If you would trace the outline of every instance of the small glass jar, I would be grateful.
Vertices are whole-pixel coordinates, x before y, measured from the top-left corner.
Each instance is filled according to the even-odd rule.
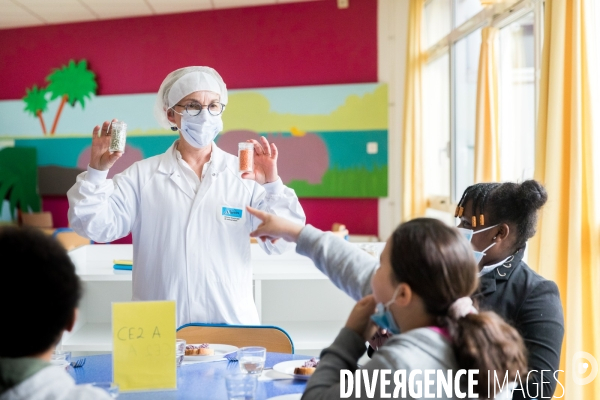
[[[127,124],[121,121],[111,122],[111,138],[110,145],[109,149],[110,153],[119,152],[124,152],[125,148],[127,132]]]
[[[253,172],[254,168],[254,144],[252,143],[243,142],[238,144],[239,171],[242,173],[249,172]]]

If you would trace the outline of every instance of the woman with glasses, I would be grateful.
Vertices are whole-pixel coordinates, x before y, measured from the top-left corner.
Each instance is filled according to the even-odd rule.
[[[528,376],[522,377],[521,384],[513,393],[512,399],[552,398],[557,386],[561,349],[564,333],[564,320],[562,306],[557,285],[534,272],[523,260],[527,241],[535,234],[538,212],[547,200],[547,194],[543,186],[533,179],[519,183],[478,183],[466,189],[458,205],[456,215],[460,222],[458,228],[471,243],[479,269],[479,288],[472,297],[482,311],[493,311],[517,329],[524,341],[528,355]],[[371,280],[380,263],[360,248],[308,225],[304,227],[263,213],[250,210],[264,221],[252,235],[273,240],[279,237],[298,244],[295,251],[312,259],[317,267],[337,286],[357,301],[371,292]],[[381,346],[386,338],[379,335],[377,340]],[[557,389],[557,396],[562,396],[562,389]]]
[[[176,300],[178,326],[193,322],[240,324],[259,324],[258,314],[253,301],[249,234],[261,222],[245,212],[248,205],[301,224],[305,223],[305,216],[294,191],[283,184],[277,170],[278,149],[263,137],[260,142],[254,139],[254,171],[239,175],[237,157],[218,148],[213,139],[223,128],[222,115],[225,111],[228,99],[225,83],[214,69],[206,67],[186,67],[170,73],[160,86],[154,109],[154,116],[162,127],[179,133],[179,137],[165,153],[136,163],[111,180],[106,178],[109,169],[123,153],[109,153],[110,132],[108,120],[93,130],[91,161],[86,172],[79,175],[76,184],[68,191],[70,224],[76,232],[97,242],[109,242],[133,233],[133,300]],[[269,254],[280,254],[291,247],[287,242],[259,241],[259,245]]]

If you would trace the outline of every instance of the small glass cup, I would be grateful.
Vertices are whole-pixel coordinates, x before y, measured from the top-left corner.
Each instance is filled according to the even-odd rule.
[[[127,124],[121,121],[111,122],[110,130],[111,132],[111,139],[109,149],[110,153],[117,152],[124,152],[126,143],[127,129]]]
[[[108,393],[112,398],[117,398],[119,394],[119,385],[113,382],[93,382],[89,384],[93,387],[96,387],[101,389]]]
[[[263,347],[243,347],[238,350],[238,358],[241,371],[250,374],[255,374],[260,375],[263,371],[266,358],[266,349]]]
[[[234,373],[225,376],[225,380],[228,398],[230,400],[254,400],[258,381],[258,376],[242,373]]]
[[[240,173],[249,172],[253,172],[254,168],[254,164],[253,160],[254,156],[254,144],[252,143],[243,142],[238,144],[239,171]]]
[[[55,365],[63,367],[66,369],[70,364],[71,358],[71,352],[65,351],[63,351],[55,349],[52,353],[50,361],[52,365]]]
[[[186,341],[187,340],[181,339],[176,339],[176,358],[177,368],[181,365],[185,355]]]

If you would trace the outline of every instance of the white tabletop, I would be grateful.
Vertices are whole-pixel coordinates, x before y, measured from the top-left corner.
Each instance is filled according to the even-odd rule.
[[[133,245],[113,245],[93,244],[80,247],[68,253],[76,267],[76,271],[83,281],[131,281],[131,271],[113,269],[114,260],[133,260]],[[327,279],[327,277],[317,269],[309,258],[300,255],[293,251],[289,251],[281,255],[268,255],[256,244],[251,244],[251,263],[253,270],[253,279],[258,280],[268,280]],[[385,243],[370,243],[356,244],[360,246],[370,246],[381,252]]]

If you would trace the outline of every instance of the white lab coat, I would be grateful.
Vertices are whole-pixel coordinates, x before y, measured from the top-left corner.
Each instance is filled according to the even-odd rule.
[[[284,217],[294,222],[304,224],[305,216],[294,191],[279,181],[263,185],[251,180],[241,179],[238,169],[238,158],[221,150],[213,142],[211,160],[196,194],[182,173],[175,154],[176,141],[166,153],[137,162],[110,181],[106,179],[107,171],[98,171],[90,168],[78,176],[76,184],[68,191],[70,225],[77,233],[97,242],[109,242],[133,233],[133,301],[160,300],[176,300],[178,326],[194,322],[240,324],[259,324],[258,314],[253,300],[251,258],[249,233],[261,222],[246,212],[247,205]],[[275,243],[258,241],[267,254],[279,254],[293,247],[290,243],[279,241]],[[240,219],[225,214],[224,207],[243,211]]]

